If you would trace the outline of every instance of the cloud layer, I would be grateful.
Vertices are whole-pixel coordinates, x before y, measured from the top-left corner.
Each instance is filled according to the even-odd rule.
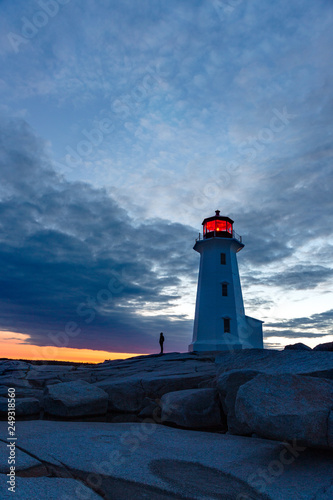
[[[43,145],[23,121],[1,125],[1,156],[2,188],[0,209],[1,213],[1,328],[30,334],[32,344],[49,345],[58,340],[59,348],[64,341],[60,333],[74,328],[67,323],[74,321],[83,332],[71,338],[69,347],[84,347],[117,351],[147,352],[155,349],[159,330],[170,330],[169,341],[173,348],[180,348],[190,337],[191,322],[181,317],[163,314],[178,298],[182,278],[195,280],[195,259],[189,243],[193,241],[195,232],[186,226],[158,219],[136,223],[102,189],[95,189],[84,183],[70,183],[52,170],[43,152]],[[144,316],[149,310],[152,316]]]
[[[82,332],[70,338],[70,346],[146,352],[155,348],[155,335],[162,330],[169,332],[170,349],[185,350],[191,336],[198,257],[191,247],[202,220],[218,209],[235,220],[235,230],[242,234],[246,247],[238,256],[247,312],[267,322],[267,336],[281,327],[282,340],[292,318],[308,335],[312,334],[303,318],[317,318],[313,333],[331,334],[324,316],[332,304],[332,248],[333,244],[332,157],[333,69],[331,61],[333,6],[330,0],[281,0],[263,5],[259,0],[249,2],[160,0],[121,0],[93,2],[4,0],[0,5],[1,42],[0,46],[2,114],[14,118],[1,124],[1,276],[2,290],[1,328],[31,334],[31,343],[46,344],[72,320]]]

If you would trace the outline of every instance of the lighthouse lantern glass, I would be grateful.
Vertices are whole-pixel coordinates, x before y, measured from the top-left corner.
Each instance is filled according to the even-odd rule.
[[[227,232],[231,234],[232,236],[232,225],[230,222],[221,220],[213,220],[211,221],[207,221],[204,225],[204,229],[203,231],[204,235],[211,232]]]

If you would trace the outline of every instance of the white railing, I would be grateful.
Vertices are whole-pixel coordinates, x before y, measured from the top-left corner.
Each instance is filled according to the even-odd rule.
[[[232,233],[232,237],[241,243],[242,243],[242,236],[238,235],[233,229]],[[200,232],[198,236],[195,241],[197,242],[205,238],[203,236]],[[214,231],[214,237],[219,233],[221,233],[218,231]]]

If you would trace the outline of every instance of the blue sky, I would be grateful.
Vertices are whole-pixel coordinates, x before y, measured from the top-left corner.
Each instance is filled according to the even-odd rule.
[[[235,230],[243,236],[245,249],[238,255],[247,314],[265,320],[266,345],[280,346],[299,338],[311,345],[332,339],[332,90],[333,70],[331,60],[333,8],[331,1],[284,1],[266,2],[238,0],[198,1],[93,1],[86,0],[18,1],[0,1],[1,42],[0,47],[1,137],[2,147],[1,228],[2,253],[0,329],[29,334],[31,344],[44,345],[69,321],[83,322],[81,335],[72,339],[71,346],[126,352],[152,352],[162,329],[169,340],[168,350],[186,350],[191,338],[199,256],[191,249],[203,219],[218,209],[235,220]],[[99,292],[106,289],[114,272],[121,285],[108,301],[95,300]],[[86,325],[87,316],[78,316],[78,307],[93,299],[94,319]]]

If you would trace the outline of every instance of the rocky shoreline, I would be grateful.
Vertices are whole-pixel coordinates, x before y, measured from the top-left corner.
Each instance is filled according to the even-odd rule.
[[[65,481],[64,472],[51,472],[50,456],[55,457],[51,449],[57,449],[56,439],[67,435],[70,442],[73,435],[87,452],[87,435],[108,436],[111,449],[140,462],[140,449],[151,443],[151,449],[147,456],[148,479],[141,477],[139,484],[146,487],[160,488],[150,498],[273,498],[295,498],[325,500],[333,497],[333,352],[328,350],[311,350],[300,347],[281,351],[256,349],[221,353],[170,353],[162,356],[151,355],[87,366],[55,365],[37,365],[26,362],[6,360],[0,361],[0,413],[2,421],[6,418],[8,387],[15,388],[17,425],[21,453],[27,455],[21,465],[19,483],[38,488],[38,483],[60,477]],[[72,480],[83,482],[90,493],[98,498],[118,498],[109,491],[112,477],[124,481],[137,498],[142,498],[131,482],[137,479],[113,465],[109,473],[96,472],[102,485],[94,487],[87,479],[87,473],[93,474],[93,469],[78,463],[69,466],[80,473],[71,473]],[[184,467],[195,483],[195,467],[210,467],[203,474],[213,478],[200,493],[187,493],[169,479],[161,480],[159,468],[152,472],[152,464],[162,452],[162,459],[171,461],[168,474]],[[250,471],[253,464],[243,463],[243,471],[239,470],[236,459],[243,448],[252,450],[253,445],[257,451],[255,461],[263,470],[273,463],[279,472],[274,477],[274,468],[268,473],[269,481]],[[213,452],[216,447],[221,449],[234,447],[234,461],[225,461],[222,454]],[[315,486],[312,467],[322,471],[331,469],[330,473],[321,473],[321,482]],[[278,489],[285,495],[288,481],[292,481],[292,496],[281,496]],[[62,453],[55,461],[64,464],[72,458]],[[5,444],[6,422],[1,422],[2,435],[0,443]],[[311,493],[305,492],[301,474],[305,474]],[[2,462],[0,470],[0,480],[5,478],[6,463]],[[292,465],[284,464],[280,456],[292,458]],[[184,440],[189,442],[186,457],[182,451]],[[197,439],[206,460],[200,461]],[[42,471],[38,480],[33,478],[37,470]],[[271,449],[271,459],[267,459],[266,450]],[[37,440],[41,451],[39,455],[35,448]],[[32,465],[26,457],[32,458],[38,462]],[[54,498],[78,498],[67,493],[67,497]]]

